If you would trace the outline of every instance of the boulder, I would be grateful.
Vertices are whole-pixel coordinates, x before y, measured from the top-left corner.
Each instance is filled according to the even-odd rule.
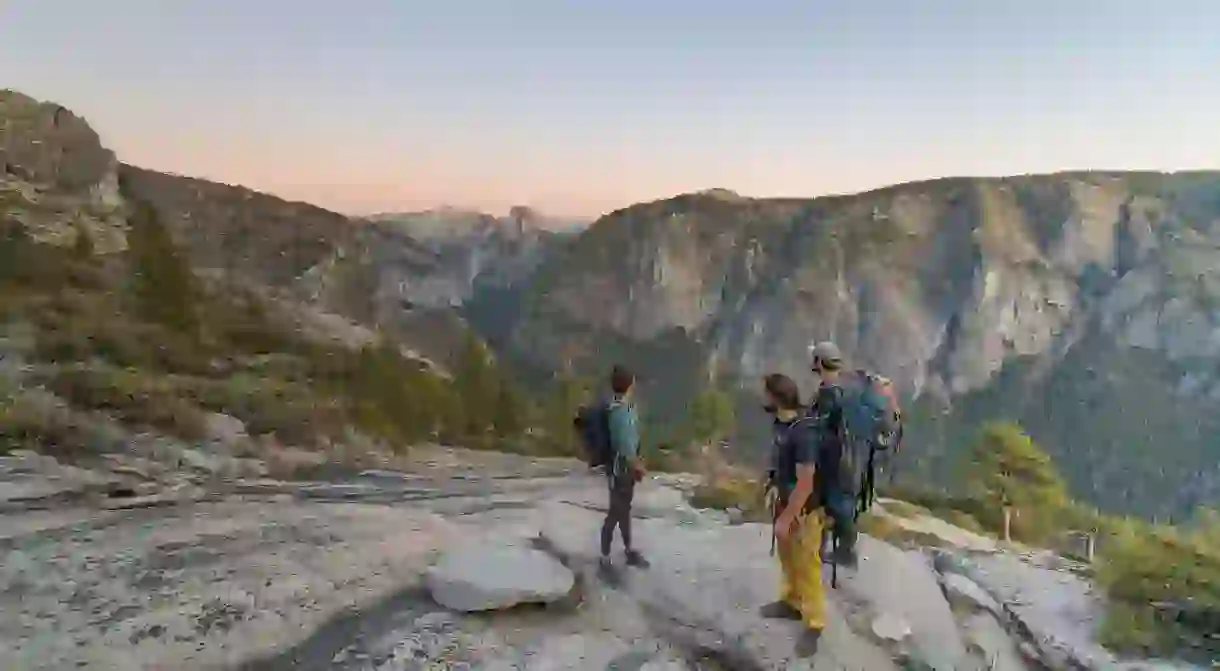
[[[205,417],[204,425],[207,439],[225,446],[231,447],[249,438],[248,437],[246,426],[241,420],[222,413],[211,413]]]
[[[883,613],[873,620],[871,627],[873,634],[883,640],[897,643],[907,638],[911,633],[911,626],[904,618],[890,613]]]
[[[976,610],[982,610],[997,615],[1002,614],[1002,609],[999,603],[979,585],[965,576],[953,573],[941,575],[940,580],[946,596],[950,603]]]
[[[684,495],[680,490],[661,484],[646,481],[637,486],[633,502],[633,513],[638,516],[649,517],[670,517],[687,513],[691,508]]]
[[[575,579],[572,572],[546,553],[529,547],[497,544],[473,544],[447,550],[438,563],[427,572],[426,581],[431,596],[437,603],[454,610],[470,612],[502,609],[525,603],[550,603],[564,598],[573,587]]]

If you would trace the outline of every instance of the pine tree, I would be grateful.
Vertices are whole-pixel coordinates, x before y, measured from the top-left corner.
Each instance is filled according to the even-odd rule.
[[[578,437],[574,429],[573,420],[580,406],[592,400],[594,384],[587,378],[577,377],[569,375],[561,375],[553,383],[538,405],[536,422],[542,433],[541,439],[544,451],[549,454],[572,456],[581,456],[582,453]]]
[[[500,400],[500,387],[492,361],[485,347],[472,334],[466,334],[454,373],[454,388],[461,403],[464,422],[464,433],[469,439],[479,442],[485,441],[495,426],[497,404]]]
[[[87,261],[92,259],[95,253],[95,246],[91,235],[85,227],[77,225],[77,235],[73,245],[73,255],[76,260]]]
[[[527,403],[520,393],[515,390],[508,381],[501,376],[496,377],[500,377],[494,410],[493,425],[496,435],[503,438],[518,436],[524,432],[527,427]]]
[[[1002,530],[1006,539],[1016,536],[1024,540],[1038,540],[1044,538],[1057,523],[1056,516],[1065,509],[1069,502],[1066,486],[1049,455],[1014,423],[989,423],[983,427],[971,451],[966,473],[968,492],[983,505],[987,520],[980,520]]]
[[[707,444],[730,434],[734,429],[736,422],[735,412],[731,398],[723,392],[713,388],[701,390],[691,401],[688,410],[688,422],[690,434],[694,441],[701,445]]]
[[[200,325],[196,309],[200,294],[190,267],[175,245],[169,233],[158,219],[153,208],[146,203],[137,201],[130,219],[129,253],[131,261],[132,281],[131,289],[137,313],[144,318],[186,334],[199,335]]]

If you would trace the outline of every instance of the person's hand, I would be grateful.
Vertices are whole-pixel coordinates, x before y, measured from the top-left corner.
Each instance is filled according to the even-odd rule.
[[[641,481],[647,472],[646,468],[640,461],[636,461],[631,464],[632,473],[635,480],[637,482]]]
[[[795,520],[791,515],[786,514],[782,514],[775,520],[774,530],[776,538],[782,541],[786,541],[791,534]]]
[[[763,496],[763,505],[769,510],[774,510],[778,502],[778,490],[774,487],[768,486],[764,489]]]

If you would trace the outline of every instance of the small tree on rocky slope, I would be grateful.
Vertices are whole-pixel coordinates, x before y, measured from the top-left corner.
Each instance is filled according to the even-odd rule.
[[[968,465],[965,470],[968,490],[972,497],[981,503],[980,522],[1001,530],[1006,541],[1012,538],[1029,541],[1044,540],[1053,529],[1055,515],[1069,503],[1066,486],[1048,454],[1042,449],[1014,423],[989,423],[983,427],[970,452]]]
[[[150,205],[137,201],[130,219],[129,250],[132,274],[131,289],[137,313],[143,318],[163,325],[181,333],[198,334],[200,326],[196,308],[199,297],[195,278],[188,264]]]

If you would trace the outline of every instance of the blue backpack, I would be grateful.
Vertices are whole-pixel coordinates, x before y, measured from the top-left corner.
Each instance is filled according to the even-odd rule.
[[[592,469],[611,465],[613,461],[613,448],[611,440],[609,422],[609,404],[603,400],[599,402],[580,407],[573,421],[585,452],[585,460]]]
[[[850,472],[858,475],[856,516],[868,510],[875,498],[876,472],[882,459],[899,449],[902,432],[901,414],[896,403],[883,390],[885,379],[871,371],[859,370],[851,375],[845,375],[841,380],[844,432],[843,457]]]

